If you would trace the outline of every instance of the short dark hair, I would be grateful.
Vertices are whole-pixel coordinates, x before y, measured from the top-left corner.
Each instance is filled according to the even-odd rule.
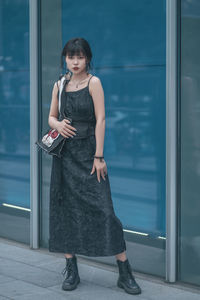
[[[80,53],[83,53],[84,56],[86,56],[88,63],[88,70],[92,68],[91,65],[92,56],[92,52],[89,44],[87,40],[83,38],[79,37],[77,37],[69,40],[65,45],[62,51],[61,56],[61,68],[65,67],[64,66],[64,60],[67,55],[73,56],[74,55],[80,55]]]

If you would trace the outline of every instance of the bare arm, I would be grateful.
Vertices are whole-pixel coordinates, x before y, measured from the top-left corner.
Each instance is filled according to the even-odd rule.
[[[61,86],[60,85],[60,81],[58,81],[58,85],[55,82],[52,92],[52,97],[49,115],[48,119],[48,123],[51,128],[55,129],[62,135],[67,138],[71,137],[75,135],[76,128],[70,125],[70,121],[66,119],[61,120],[63,121],[58,121],[58,114],[59,116],[58,107],[58,96],[57,98],[58,90],[58,86]]]
[[[91,79],[90,84],[91,90],[91,94],[93,99],[95,111],[96,123],[95,133],[96,141],[96,150],[95,155],[98,156],[103,156],[104,141],[105,133],[105,113],[104,94],[103,88],[99,78],[95,76],[95,77]]]
[[[58,96],[57,98],[58,90],[57,83],[55,82],[52,92],[52,97],[50,109],[48,120],[48,123],[51,128],[53,128],[57,129],[57,125],[59,124],[58,117]],[[58,81],[58,85],[60,85],[60,81]]]
[[[58,126],[60,122],[58,120],[58,97],[57,97],[61,81],[60,80],[57,82],[55,82],[52,92],[52,97],[50,110],[49,114],[48,123],[51,128],[53,128],[57,129],[57,124]],[[66,74],[66,78],[69,79],[70,79],[70,74],[69,72]]]
[[[102,85],[100,79],[95,76],[91,79],[90,84],[90,89],[91,95],[93,99],[95,112],[96,122],[95,134],[96,140],[96,149],[95,156],[103,156],[104,143],[105,129],[105,110],[104,97],[104,93]],[[107,167],[104,159],[102,162],[98,159],[94,159],[94,161],[92,169],[91,174],[93,174],[96,168],[98,182],[99,181],[100,183],[100,175],[105,181],[105,176],[107,173]]]

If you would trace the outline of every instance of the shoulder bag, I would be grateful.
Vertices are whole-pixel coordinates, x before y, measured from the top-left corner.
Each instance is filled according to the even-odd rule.
[[[56,129],[55,129],[50,128],[44,135],[44,136],[34,143],[38,146],[38,150],[44,150],[47,154],[51,155],[55,155],[59,157],[61,157],[61,151],[64,145],[65,141],[65,137],[60,134]],[[67,118],[70,122],[72,122],[71,118],[66,117],[64,113],[65,112],[61,112],[61,98],[62,92],[65,82],[67,79],[65,75],[63,76],[62,76],[60,80],[61,80],[59,89],[58,108],[60,115],[61,119]]]

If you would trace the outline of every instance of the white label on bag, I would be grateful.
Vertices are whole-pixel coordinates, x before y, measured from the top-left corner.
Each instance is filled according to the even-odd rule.
[[[56,129],[52,129],[42,138],[42,142],[48,147],[50,147],[53,143],[59,136],[60,135]]]

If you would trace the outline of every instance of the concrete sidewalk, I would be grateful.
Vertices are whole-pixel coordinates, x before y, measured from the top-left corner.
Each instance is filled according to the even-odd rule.
[[[27,246],[19,243],[0,238],[0,299],[25,300],[34,299],[41,300],[60,300],[64,299],[75,300],[115,300],[138,299],[143,300],[147,299],[156,300],[200,300],[200,289],[196,289],[191,287],[180,284],[170,284],[166,283],[162,280],[155,277],[134,272],[135,277],[142,290],[142,294],[138,295],[133,295],[127,294],[124,290],[119,288],[116,284],[118,276],[118,270],[117,265],[113,267],[98,262],[90,261],[86,258],[81,257],[77,255],[79,273],[81,281],[76,289],[72,291],[62,291],[61,285],[64,278],[61,273],[65,265],[64,255],[51,253],[46,249],[32,250]]]

